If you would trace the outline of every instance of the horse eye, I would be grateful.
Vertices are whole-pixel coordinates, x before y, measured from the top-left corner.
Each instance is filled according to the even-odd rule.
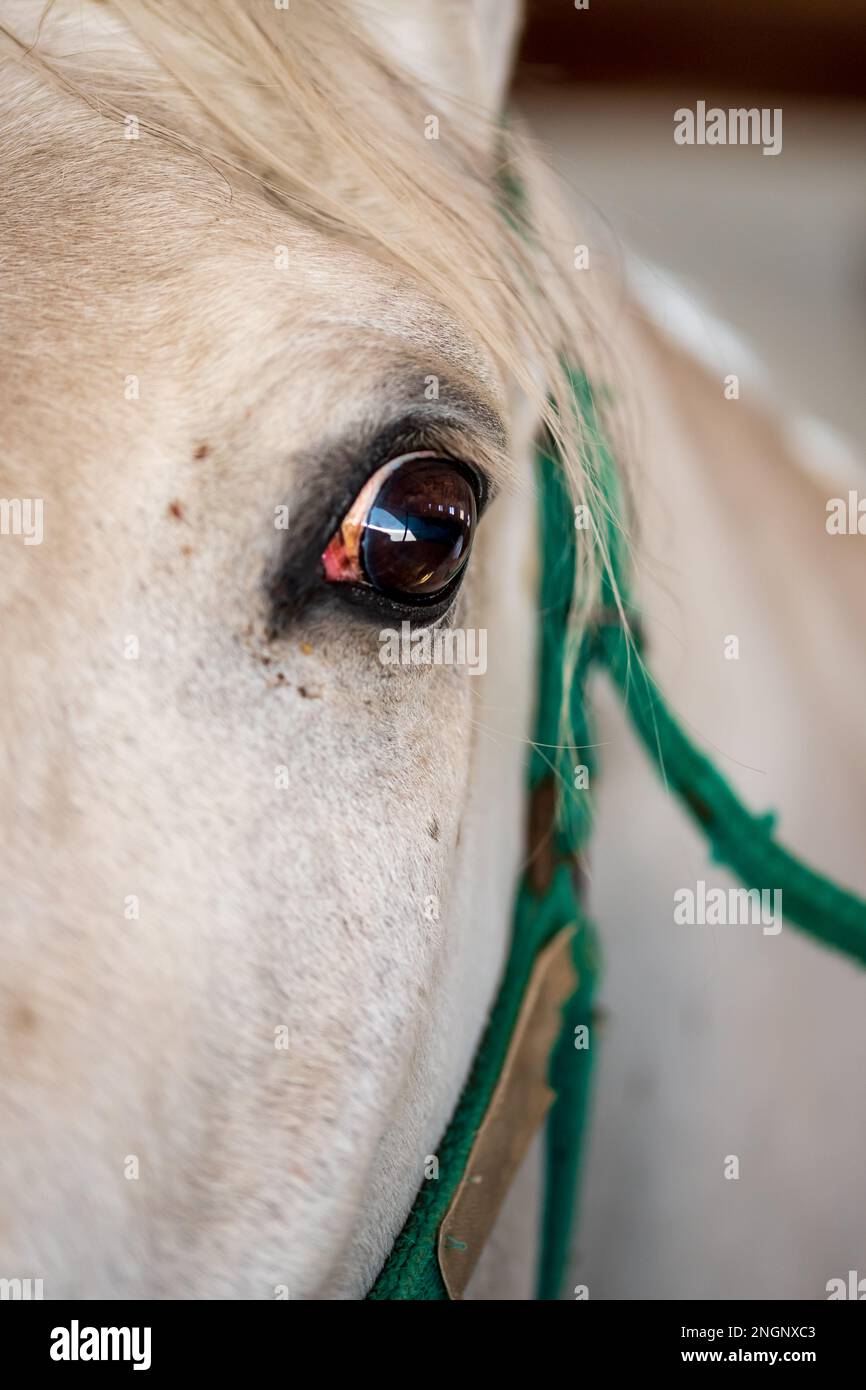
[[[428,452],[403,455],[380,468],[363,487],[322,555],[325,580],[334,583],[344,582],[365,585],[405,603],[426,603],[440,597],[457,579],[467,562],[477,522],[477,497],[470,470],[458,462]]]

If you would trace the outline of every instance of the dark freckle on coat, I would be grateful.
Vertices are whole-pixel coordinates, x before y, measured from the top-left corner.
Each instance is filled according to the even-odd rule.
[[[14,1036],[22,1037],[32,1035],[38,1027],[38,1019],[36,1013],[29,1005],[22,1001],[16,1001],[11,1007],[9,1015],[9,1031]]]
[[[194,451],[193,456],[194,460],[202,460],[209,456],[210,450],[210,446],[207,442],[199,444]]]
[[[321,692],[309,689],[305,686],[298,686],[297,689],[302,698],[307,699],[317,699],[321,698]]]
[[[428,833],[434,841],[439,841],[440,831],[439,824],[437,819],[434,815],[431,819],[427,827]]]
[[[169,503],[168,510],[168,514],[178,520],[183,521],[185,517],[184,509],[183,505],[180,501],[175,499]]]

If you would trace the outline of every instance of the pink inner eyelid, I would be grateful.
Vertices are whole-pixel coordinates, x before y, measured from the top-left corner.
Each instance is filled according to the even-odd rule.
[[[435,450],[423,450],[400,455],[381,466],[367,480],[357,495],[322,555],[324,578],[329,582],[365,582],[360,562],[360,546],[365,520],[385,480],[397,467],[417,459],[441,457]]]

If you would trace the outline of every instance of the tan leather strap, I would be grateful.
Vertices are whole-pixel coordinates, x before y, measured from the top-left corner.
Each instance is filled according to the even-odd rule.
[[[442,1278],[451,1299],[461,1298],[515,1175],[555,1096],[547,1082],[551,1052],[560,1032],[562,1006],[578,985],[572,959],[571,942],[575,928],[571,925],[558,932],[538,956],[526,990],[502,1070],[487,1111],[475,1139],[464,1174],[441,1225],[438,1240],[438,1259]]]

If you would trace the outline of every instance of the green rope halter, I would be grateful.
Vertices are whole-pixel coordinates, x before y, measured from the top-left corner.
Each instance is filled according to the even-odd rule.
[[[547,1118],[545,1192],[537,1298],[557,1299],[561,1294],[574,1215],[593,1047],[577,1049],[574,1042],[578,1026],[592,1027],[592,1002],[599,971],[598,939],[579,902],[579,863],[592,827],[590,794],[573,786],[575,752],[593,772],[585,685],[593,667],[607,670],[654,765],[705,834],[715,859],[729,866],[747,886],[769,886],[782,890],[785,917],[822,942],[866,964],[866,902],[806,866],[774,840],[772,816],[753,816],[708,757],[694,745],[669,710],[612,604],[613,585],[603,581],[598,621],[585,633],[569,693],[570,746],[561,747],[561,719],[568,624],[574,587],[577,537],[572,500],[557,451],[547,443],[537,453],[542,567],[539,601],[540,654],[535,736],[528,773],[530,795],[551,778],[558,812],[552,831],[555,868],[544,892],[538,892],[529,869],[518,888],[510,956],[489,1023],[455,1114],[438,1149],[439,1177],[424,1184],[369,1299],[448,1299],[437,1258],[437,1233],[466,1167],[471,1149],[498,1080],[523,996],[539,953],[565,925],[576,924],[572,947],[578,987],[563,1009],[561,1030],[551,1056],[549,1082],[557,1097]],[[585,376],[572,375],[575,403],[593,447],[584,460],[606,497],[613,576],[629,616],[627,575],[616,520],[619,515],[615,466],[601,434],[594,396]]]

